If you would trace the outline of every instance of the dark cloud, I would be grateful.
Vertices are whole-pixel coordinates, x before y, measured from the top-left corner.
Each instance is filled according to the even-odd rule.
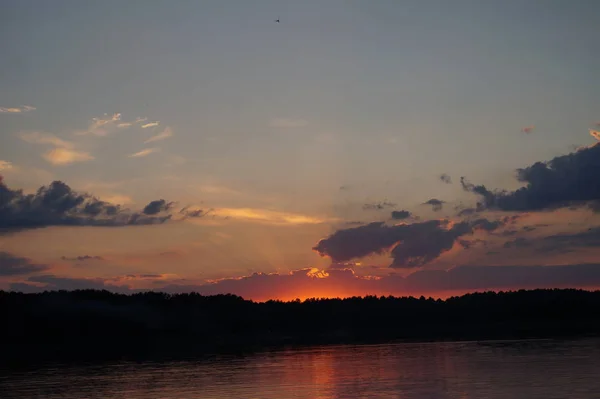
[[[164,200],[152,201],[140,212],[131,211],[98,199],[87,193],[79,193],[73,190],[66,184],[60,181],[54,181],[48,186],[40,187],[35,194],[24,194],[22,190],[12,190],[0,181],[0,230],[6,232],[53,226],[117,226],[161,224],[171,219],[172,214],[165,212],[171,208],[173,203],[168,203]],[[203,213],[196,214],[188,211],[183,217],[192,217],[203,216]]]
[[[444,201],[437,199],[433,198],[435,199],[431,199],[424,203],[422,204],[425,205],[431,205],[434,212],[435,210],[436,212],[441,210],[445,201]]]
[[[440,175],[439,178],[441,181],[447,184],[451,184],[452,182],[451,176],[448,175],[444,173]]]
[[[92,279],[61,277],[53,275],[40,275],[29,277],[26,282],[14,283],[10,284],[10,290],[31,293],[58,290],[73,290],[84,289],[109,290],[114,292],[127,293],[135,292],[128,287],[107,284],[108,280],[97,278]],[[39,284],[43,284],[41,287]]]
[[[463,222],[453,225],[450,229],[446,230],[439,225],[435,228],[416,229],[410,232],[411,237],[405,237],[403,241],[394,247],[391,252],[391,256],[393,261],[390,267],[397,268],[411,268],[424,266],[436,259],[443,253],[450,250],[458,238],[466,234],[470,234],[472,230],[468,223]]]
[[[203,210],[204,209],[199,209],[189,210],[190,206],[182,208],[179,212],[180,214],[187,218],[195,218],[207,216],[210,213],[214,211],[213,209]],[[213,214],[213,218],[214,218],[218,215]],[[225,219],[229,219],[228,215]]]
[[[515,216],[508,216],[499,220],[491,221],[481,218],[473,221],[463,222],[453,224],[446,220],[433,220],[417,223],[389,226],[382,222],[375,222],[362,226],[339,230],[325,239],[320,240],[313,249],[323,256],[329,256],[333,262],[339,263],[374,254],[381,254],[391,249],[390,254],[393,260],[390,267],[397,268],[408,268],[424,266],[437,258],[443,253],[451,249],[456,241],[463,236],[473,234],[476,229],[490,232],[514,222]]]
[[[548,266],[491,266],[487,267],[475,266],[466,266],[458,267],[448,271],[424,270],[412,274],[405,279],[415,290],[472,290],[545,288],[564,288],[597,287],[600,282],[600,264],[582,264],[580,265]]]
[[[504,225],[506,223],[505,221],[497,220],[491,221],[487,219],[483,218],[481,218],[473,221],[471,224],[473,228],[488,231],[493,231]]]
[[[514,225],[520,217],[520,215],[513,215],[511,216],[506,216],[500,219],[495,220],[491,221],[487,219],[483,218],[475,219],[470,222],[472,227],[476,229],[484,230],[488,232],[492,232],[496,230],[501,227],[504,227],[508,225]],[[506,232],[501,233],[504,235]]]
[[[471,240],[466,240],[462,239],[457,242],[465,249],[469,249],[478,245],[487,246],[487,242],[484,240],[479,239]]]
[[[82,256],[70,257],[62,256],[61,259],[67,261],[87,261],[96,260],[101,261],[105,259],[100,256],[96,256],[84,255]]]
[[[504,248],[513,248],[513,247],[517,248],[528,247],[532,245],[531,241],[523,237],[519,237],[509,241],[506,241],[503,245]]]
[[[457,216],[461,217],[470,216],[476,213],[478,211],[474,208],[464,208],[466,209],[462,209],[458,212]]]
[[[134,274],[130,274],[125,276],[128,278],[132,278],[151,279],[159,279],[163,277],[163,275],[159,274],[140,274],[138,275]]]
[[[395,274],[391,274],[375,279],[356,275],[352,268],[328,269],[326,273],[320,273],[317,277],[312,269],[303,269],[284,274],[254,273],[247,277],[222,279],[214,282],[200,285],[190,284],[185,285],[185,281],[154,287],[154,291],[173,293],[196,292],[203,295],[230,294],[239,295],[247,299],[264,300],[277,298],[282,299],[292,299],[298,297],[305,297],[307,292],[326,292],[330,295],[336,296],[369,295],[403,295],[442,294],[446,291],[455,294],[459,291],[520,289],[537,288],[595,288],[600,286],[600,264],[576,264],[560,266],[460,266],[447,271],[441,270],[421,270],[404,277]],[[10,289],[14,291],[27,292],[40,292],[45,290],[106,289],[115,292],[128,293],[147,291],[109,284],[108,280],[67,278],[49,275],[31,277],[24,282],[11,284]]]
[[[347,225],[363,225],[364,223],[365,222],[357,221],[348,221],[344,223]]]
[[[168,211],[174,204],[174,202],[168,202],[163,199],[155,200],[146,205],[143,210],[143,214],[148,215],[154,215],[159,213]]]
[[[327,238],[320,241],[313,249],[323,256],[330,256],[334,262],[341,262],[366,256],[375,253],[381,253],[389,248],[396,243],[402,240],[409,230],[421,225],[421,223],[415,225],[387,226],[382,222],[375,222],[365,225],[353,228],[338,230]]]
[[[349,229],[339,230],[327,238],[322,240],[313,248],[323,256],[330,256],[334,262],[342,262],[372,254],[379,254],[385,252],[395,245],[391,252],[393,261],[390,267],[415,267],[422,266],[432,261],[442,253],[450,249],[457,238],[472,231],[470,226],[465,223],[458,223],[448,229],[448,221],[431,220],[426,222],[395,226],[388,226],[381,222],[375,222],[367,225]]]
[[[594,288],[600,286],[600,264],[582,264],[563,266],[463,266],[454,268],[448,271],[440,270],[421,270],[404,277],[394,274],[375,279],[359,277],[350,269],[328,270],[329,276],[325,278],[310,277],[309,269],[299,270],[289,274],[270,274],[258,273],[239,279],[225,279],[209,285],[196,286],[176,285],[165,286],[157,289],[173,293],[195,291],[207,295],[223,293],[232,293],[247,298],[259,300],[274,298],[293,298],[306,296],[306,292],[326,292],[340,296],[373,294],[378,295],[405,295],[438,294],[448,291],[454,293],[462,291],[540,288],[572,288],[589,287]]]
[[[600,169],[600,143],[566,155],[556,157],[547,162],[537,162],[530,166],[517,170],[517,179],[527,185],[515,191],[490,191],[483,185],[474,185],[461,176],[461,184],[464,190],[475,193],[481,197],[481,201],[477,205],[478,210],[489,209],[507,211],[531,211],[573,206],[577,207],[587,203],[594,210],[600,210],[597,205],[600,200],[600,187],[598,173]]]
[[[396,206],[396,204],[385,201],[384,202],[374,203],[364,204],[362,208],[364,209],[362,210],[383,210],[383,209],[392,207]]]
[[[32,263],[30,259],[21,257],[17,257],[5,252],[0,252],[0,276],[11,276],[24,275],[44,271],[50,268],[46,265],[43,265]]]
[[[592,211],[596,213],[600,213],[600,200],[596,200],[589,203],[589,207]]]
[[[557,250],[562,249],[568,249],[586,247],[600,247],[600,227],[593,227],[585,231],[571,234],[559,234],[548,236],[543,238],[544,248]]]
[[[403,220],[411,217],[411,213],[409,211],[403,210],[399,210],[401,211],[392,211],[391,214],[391,218],[395,220]]]

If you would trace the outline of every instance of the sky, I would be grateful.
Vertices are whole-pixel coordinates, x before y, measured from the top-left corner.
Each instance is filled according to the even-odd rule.
[[[557,1],[425,0],[406,1],[306,0],[208,1],[108,0],[103,2],[11,0],[0,5],[0,155],[0,289],[29,292],[47,289],[102,288],[120,292],[154,289],[170,292],[233,293],[257,300],[376,294],[445,296],[467,291],[545,287],[600,287],[600,145],[600,104],[598,2],[590,0]]]

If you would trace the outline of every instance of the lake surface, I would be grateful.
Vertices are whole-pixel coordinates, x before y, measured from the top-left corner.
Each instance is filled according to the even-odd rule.
[[[96,398],[136,398],[271,399],[304,398],[309,399],[376,398],[429,399],[509,399],[595,398],[600,394],[600,340],[575,341],[513,341],[377,345],[320,347],[298,350],[288,350],[241,356],[215,357],[199,361],[165,362],[118,362],[99,365],[47,366],[35,369],[15,371],[0,370],[0,398],[58,398],[73,399]]]

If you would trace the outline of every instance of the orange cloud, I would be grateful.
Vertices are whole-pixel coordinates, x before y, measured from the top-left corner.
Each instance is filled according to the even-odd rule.
[[[141,128],[145,129],[148,128],[155,127],[159,125],[159,122],[157,121],[155,122],[151,122],[141,125]]]
[[[149,155],[160,151],[160,149],[155,147],[156,148],[151,148],[145,149],[135,153],[129,155],[130,158],[135,158],[144,157]]]
[[[16,107],[0,107],[0,113],[18,114],[21,113],[29,112],[35,110],[36,110],[36,108],[32,106],[24,105],[26,106]]]
[[[9,161],[0,160],[0,171],[6,170],[10,170],[14,167],[12,163]]]
[[[45,145],[56,147],[44,153],[43,158],[50,163],[54,165],[66,165],[78,162],[83,162],[95,159],[90,153],[76,149],[75,143],[60,138],[51,134],[39,132],[23,132],[18,135],[23,141],[34,144]]]
[[[82,151],[78,151],[65,148],[56,148],[45,153],[43,157],[50,163],[54,165],[66,165],[78,162],[83,162],[95,159],[92,155],[87,152]]]
[[[166,127],[162,132],[144,141],[145,145],[152,142],[164,140],[173,136],[173,132],[171,128],[170,127]]]
[[[242,221],[278,225],[291,225],[318,224],[335,221],[335,219],[319,217],[273,210],[252,208],[217,208],[213,210],[213,214],[223,218]],[[202,220],[198,220],[197,223],[206,223]]]

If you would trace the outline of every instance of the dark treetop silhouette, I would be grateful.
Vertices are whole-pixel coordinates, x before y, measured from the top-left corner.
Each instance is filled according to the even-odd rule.
[[[249,301],[234,295],[203,296],[194,293],[172,295],[154,292],[125,295],[95,290],[59,291],[30,294],[0,291],[0,312],[3,321],[1,350],[5,361],[15,360],[66,359],[76,356],[95,360],[101,357],[126,356],[160,356],[179,357],[252,348],[308,344],[385,342],[396,340],[438,340],[572,337],[598,334],[600,330],[600,291],[568,290],[555,289],[469,294],[444,300],[368,296],[343,299],[313,299],[289,302],[271,301],[260,303]]]

